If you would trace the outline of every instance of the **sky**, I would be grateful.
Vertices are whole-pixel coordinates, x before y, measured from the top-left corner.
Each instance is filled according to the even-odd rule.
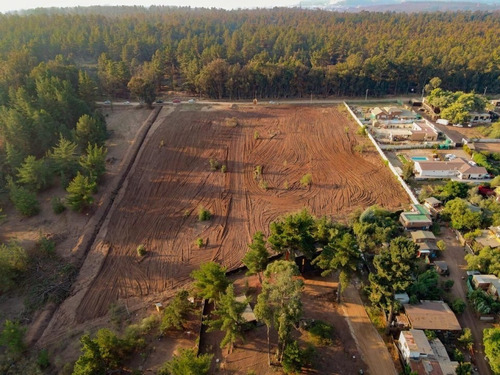
[[[148,1],[140,0],[16,0],[12,1],[4,0],[0,0],[0,12],[4,13],[10,11],[26,9],[31,9],[39,7],[68,7],[81,6],[104,5],[141,5],[145,6],[156,5],[170,5],[174,6],[211,7],[230,9],[263,7],[288,6],[296,5],[301,0],[254,0],[250,1],[236,0],[165,0],[157,2],[153,0]]]

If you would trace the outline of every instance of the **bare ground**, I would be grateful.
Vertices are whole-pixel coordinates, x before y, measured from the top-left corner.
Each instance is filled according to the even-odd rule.
[[[104,325],[110,304],[120,300],[132,311],[146,307],[173,294],[176,288],[189,281],[189,273],[205,261],[216,260],[230,268],[238,267],[252,235],[257,230],[268,232],[269,223],[280,215],[306,207],[316,215],[331,215],[342,221],[356,208],[378,204],[393,210],[408,202],[407,196],[385,166],[366,138],[356,135],[357,125],[336,108],[324,107],[281,106],[277,108],[248,107],[237,110],[219,108],[208,111],[187,111],[179,107],[171,114],[163,110],[147,137],[134,165],[123,186],[81,271],[71,296],[56,312],[39,344],[52,343],[67,335],[67,326],[77,332],[92,326]],[[202,205],[214,214],[209,222],[197,222],[197,208]],[[306,173],[312,173],[313,184],[308,188],[301,187],[299,180]],[[227,167],[227,172],[211,171],[209,167],[210,158]],[[149,254],[140,260],[135,253],[138,244],[145,244]],[[200,250],[193,243],[200,236],[208,245]],[[256,165],[262,166],[262,177],[253,178]],[[228,126],[226,119],[237,118],[238,127]],[[360,153],[353,150],[358,144],[364,144],[367,151]],[[269,189],[263,189],[260,180],[267,182]]]

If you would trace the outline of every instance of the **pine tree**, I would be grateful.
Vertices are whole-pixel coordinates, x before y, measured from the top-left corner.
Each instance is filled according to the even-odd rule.
[[[303,285],[302,281],[294,277],[298,274],[297,265],[293,262],[279,260],[268,265],[264,274],[265,278],[262,287],[262,292],[258,295],[257,302],[254,311],[257,318],[266,324],[267,328],[268,353],[269,365],[271,361],[270,354],[270,342],[269,335],[270,327],[274,327],[278,333],[278,347],[277,358],[281,363],[283,353],[291,339],[291,331],[294,326],[300,319],[302,315],[302,309],[301,296]]]
[[[74,179],[70,183],[66,190],[68,194],[66,198],[66,201],[69,207],[76,211],[82,211],[86,207],[93,203],[93,199],[92,195],[96,188],[96,183],[92,181],[89,177],[84,176],[78,172]]]
[[[231,354],[235,342],[238,338],[242,338],[242,329],[245,322],[242,316],[248,302],[237,302],[235,296],[234,291],[234,287],[231,283],[227,288],[225,294],[222,295],[216,310],[211,314],[217,317],[210,320],[206,323],[209,327],[208,331],[220,330],[226,333],[220,344],[221,349],[228,346],[228,354]]]
[[[84,170],[87,176],[89,176],[91,180],[95,181],[99,181],[101,177],[105,172],[106,168],[105,165],[106,161],[107,149],[102,146],[100,147],[96,144],[93,145],[89,144],[86,150],[86,154],[80,157],[80,165]]]
[[[50,179],[48,168],[45,159],[39,159],[37,160],[35,156],[30,155],[25,159],[23,163],[18,169],[18,182],[26,186],[32,190],[37,191],[42,189],[46,187],[49,183],[49,177]]]
[[[269,256],[269,252],[267,251],[266,244],[263,233],[259,231],[254,234],[252,242],[248,246],[250,250],[245,255],[242,261],[248,269],[247,275],[252,275],[257,274],[259,278],[260,283],[262,283],[262,273],[265,269],[268,261]]]
[[[201,265],[199,269],[192,272],[191,276],[194,280],[194,289],[198,296],[207,299],[212,302],[217,302],[229,284],[229,282],[226,276],[226,268],[214,262],[209,262]]]

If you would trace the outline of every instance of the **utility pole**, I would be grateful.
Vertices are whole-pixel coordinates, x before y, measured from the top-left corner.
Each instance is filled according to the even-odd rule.
[[[365,97],[365,101],[367,101],[367,98],[369,89],[366,89]]]
[[[483,96],[486,96],[487,86],[486,86],[484,90]]]
[[[310,102],[312,105],[312,95],[313,95],[311,90],[310,98]]]
[[[424,98],[424,94],[425,88],[422,88],[422,102]]]

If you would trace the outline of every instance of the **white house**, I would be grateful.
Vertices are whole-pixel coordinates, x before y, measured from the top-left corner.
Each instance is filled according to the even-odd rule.
[[[417,360],[433,355],[433,352],[428,340],[423,330],[410,329],[409,331],[401,331],[399,339],[399,347],[404,360],[408,363],[410,359]]]
[[[450,178],[457,177],[461,179],[479,179],[488,178],[488,171],[483,167],[475,166],[471,165],[461,158],[457,158],[449,161],[423,161],[415,162],[414,170],[417,178]]]

